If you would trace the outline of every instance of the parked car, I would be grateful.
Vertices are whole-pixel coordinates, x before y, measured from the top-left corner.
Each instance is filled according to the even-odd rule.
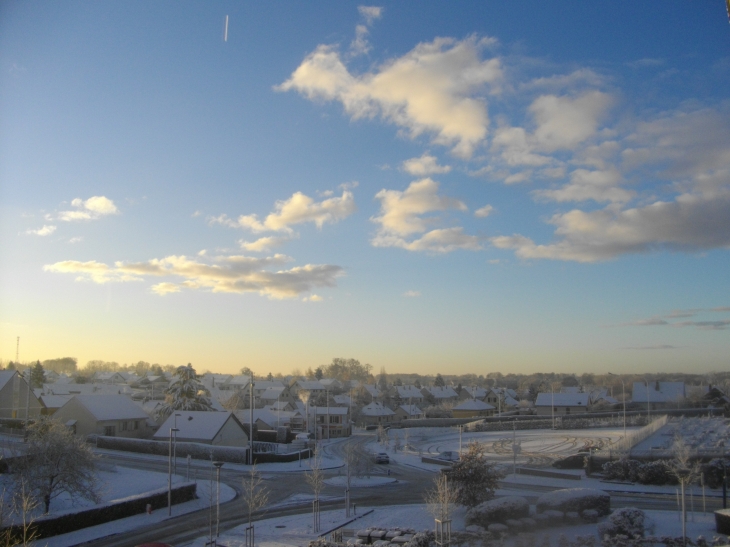
[[[387,453],[376,453],[374,456],[374,460],[376,464],[389,464],[390,462],[389,457]]]
[[[559,469],[583,469],[585,466],[585,459],[589,454],[586,452],[582,452],[580,453],[574,454],[553,462],[552,466]]]

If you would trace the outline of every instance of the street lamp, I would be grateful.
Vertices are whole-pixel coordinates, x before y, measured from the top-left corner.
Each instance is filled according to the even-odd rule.
[[[176,432],[180,430],[176,426],[176,418],[182,414],[176,413],[174,415],[174,423],[172,431],[173,431],[173,473],[176,474],[176,466],[177,462],[176,455]]]
[[[173,433],[179,431],[175,428],[170,428],[169,442],[168,465],[168,516],[171,516],[171,499],[172,477],[172,445]]]
[[[647,403],[647,424],[650,420],[650,397],[649,384],[648,380],[645,380],[646,387]]]
[[[555,427],[555,421],[554,400],[554,387],[552,383],[551,384],[551,406],[552,424],[552,428],[554,431]]]
[[[612,376],[617,376],[620,380],[622,384],[623,409],[623,426],[624,438],[626,438],[626,409],[625,388],[624,379],[620,376],[609,372],[608,374]],[[648,394],[648,389],[647,392]]]
[[[219,537],[219,531],[220,511],[219,513],[220,505],[220,476],[221,468],[225,463],[220,461],[216,461],[212,463],[216,467],[217,485],[217,490],[216,513],[216,538]]]

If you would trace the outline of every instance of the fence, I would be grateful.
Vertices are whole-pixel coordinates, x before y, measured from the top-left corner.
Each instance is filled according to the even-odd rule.
[[[601,450],[605,452],[609,450],[614,451],[630,451],[632,447],[645,440],[667,424],[668,420],[668,415],[663,415],[640,429],[640,430],[631,432],[614,444]]]

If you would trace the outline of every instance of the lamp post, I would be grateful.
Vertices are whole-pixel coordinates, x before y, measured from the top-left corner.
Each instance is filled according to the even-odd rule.
[[[552,428],[554,431],[555,427],[555,421],[554,400],[554,387],[552,383],[551,384],[551,406],[552,424]]]
[[[647,423],[651,422],[650,421],[650,397],[649,384],[648,380],[645,380],[646,387],[647,403]]]
[[[176,455],[176,434],[179,430],[176,426],[176,418],[182,414],[176,413],[174,415],[174,423],[172,431],[173,431],[173,473],[176,474],[176,466],[177,462]]]
[[[172,476],[172,445],[173,433],[177,431],[177,428],[170,428],[169,441],[168,466],[168,516],[171,516],[171,498]]]
[[[220,461],[216,461],[212,463],[216,469],[216,480],[217,484],[216,495],[216,532],[215,534],[216,538],[219,537],[220,505],[220,476],[221,468],[225,463]]]
[[[678,477],[680,482],[681,488],[682,519],[682,533],[683,545],[687,546],[686,545],[686,516],[685,493],[685,485],[689,478],[691,474],[690,470],[685,467],[682,467],[676,471]]]
[[[620,376],[609,372],[608,374],[612,376],[617,376],[620,380],[622,384],[623,409],[623,428],[624,438],[626,438],[626,409],[625,388],[624,379]],[[648,389],[647,392],[648,394]]]

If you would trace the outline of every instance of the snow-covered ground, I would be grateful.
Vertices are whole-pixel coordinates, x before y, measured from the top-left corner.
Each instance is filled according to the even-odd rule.
[[[398,528],[409,528],[417,531],[432,530],[435,522],[424,505],[406,505],[371,508],[358,508],[359,515],[365,515],[350,523],[343,510],[322,512],[320,518],[320,533],[342,526],[346,529],[358,530],[373,527],[393,529]],[[264,520],[255,523],[256,544],[260,547],[302,547],[321,534],[313,532],[312,514],[307,514]],[[681,536],[681,525],[676,512],[658,511],[646,511],[654,525],[653,534]],[[579,535],[594,535],[597,539],[596,524],[583,524],[574,526],[569,525],[539,530],[535,536],[542,538],[546,536],[550,537],[554,546],[562,533],[569,539]],[[712,514],[696,514],[687,524],[688,536],[695,539],[700,535],[710,539],[715,535],[714,518]],[[218,546],[239,547],[245,545],[244,526],[240,526],[221,535],[217,542]],[[457,508],[452,516],[452,534],[464,531],[465,508]],[[181,547],[205,547],[206,538],[202,537]],[[509,538],[504,545],[510,545]]]
[[[675,438],[681,438],[689,448],[695,451],[724,453],[730,445],[730,419],[717,417],[685,418],[681,417],[672,420],[664,427],[643,441],[632,448],[632,452],[638,453],[652,451],[662,456],[671,451]]]

